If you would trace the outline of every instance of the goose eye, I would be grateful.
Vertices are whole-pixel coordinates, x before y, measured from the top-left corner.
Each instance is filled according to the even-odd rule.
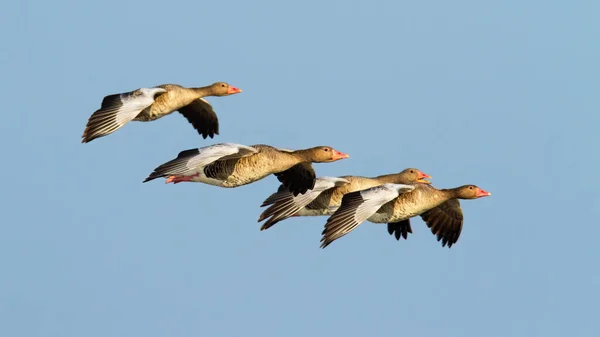
[[[330,150],[327,148],[325,148],[324,151],[327,152]]]
[[[410,173],[414,173],[414,170],[411,170]]]

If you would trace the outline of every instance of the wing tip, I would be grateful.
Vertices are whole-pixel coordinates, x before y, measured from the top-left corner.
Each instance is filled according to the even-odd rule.
[[[106,134],[92,134],[89,132],[88,131],[87,127],[86,130],[81,137],[81,143],[88,143],[98,138],[100,138],[106,136]]]
[[[260,228],[260,231],[263,231],[268,229],[272,227],[276,222],[274,223],[267,223],[263,224]]]
[[[331,239],[325,236],[320,240],[321,243],[320,248],[323,249],[324,249],[330,245],[336,239],[331,240]]]
[[[162,174],[157,173],[159,172],[154,171],[147,177],[141,182],[144,183],[145,183],[156,179],[165,176]]]

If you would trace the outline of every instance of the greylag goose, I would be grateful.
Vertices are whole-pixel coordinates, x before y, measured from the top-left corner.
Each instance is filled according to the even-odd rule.
[[[340,205],[344,194],[388,183],[406,184],[414,182],[429,183],[426,178],[432,179],[430,176],[415,168],[408,168],[398,173],[382,175],[375,177],[350,176],[334,177],[321,177],[317,178],[314,188],[301,195],[294,196],[285,186],[281,185],[276,193],[269,196],[260,207],[270,206],[259,216],[258,223],[269,217],[266,222],[261,226],[261,230],[265,230],[282,221],[292,216],[312,216],[331,215]]]
[[[349,193],[344,195],[340,207],[328,219],[323,233],[321,248],[325,248],[334,241],[349,233],[365,220],[375,223],[397,224],[402,228],[409,224],[409,219],[420,214],[434,233],[438,235],[438,240],[443,239],[443,244],[448,243],[449,247],[457,241],[462,229],[462,213],[457,199],[475,199],[492,195],[490,193],[474,185],[465,185],[450,189],[437,189],[430,185],[418,183],[410,184],[387,184],[359,191]],[[460,213],[460,217],[455,216]]]
[[[242,90],[223,82],[217,82],[209,86],[194,88],[186,88],[176,84],[165,84],[150,88],[141,88],[133,91],[105,96],[99,109],[90,116],[82,136],[82,143],[86,143],[114,132],[132,120],[146,122],[155,120],[170,114],[175,111],[179,111],[205,140],[207,136],[213,138],[215,134],[219,134],[218,118],[211,105],[202,97],[211,96],[226,96],[242,92]]]
[[[248,184],[264,178],[273,173],[283,185],[295,194],[303,193],[314,187],[316,179],[315,173],[311,163],[322,163],[333,162],[350,156],[327,146],[321,146],[294,151],[265,145],[256,145],[248,146],[232,143],[223,143],[180,152],[176,158],[157,167],[144,181],[145,182],[161,177],[166,177],[166,183],[193,182],[200,182],[212,185],[231,188]]]

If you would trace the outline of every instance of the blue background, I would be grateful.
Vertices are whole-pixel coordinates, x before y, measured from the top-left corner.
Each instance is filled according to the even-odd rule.
[[[599,171],[600,5],[597,1],[362,1],[92,1],[4,1],[0,12],[2,120],[0,124],[3,181],[0,198],[0,336],[8,336],[425,336],[592,336],[597,329],[599,273],[600,200],[597,175]],[[466,220],[461,238],[450,250],[441,246],[420,219],[415,219],[409,241],[398,242],[387,234],[385,226],[366,223],[322,251],[318,246],[325,217],[289,219],[264,232],[259,231],[260,203],[279,186],[275,176],[233,190],[201,184],[164,185],[163,180],[140,183],[153,169],[182,150],[220,142],[263,143],[294,149],[326,144],[351,155],[350,159],[315,166],[319,175],[379,175],[414,166],[433,176],[434,185],[443,188],[473,183],[493,193],[491,197],[462,202]],[[109,136],[82,145],[79,141],[87,120],[105,95],[166,83],[200,86],[223,80],[243,89],[242,95],[210,99],[221,121],[221,136],[204,141],[178,113],[152,123],[131,123]]]

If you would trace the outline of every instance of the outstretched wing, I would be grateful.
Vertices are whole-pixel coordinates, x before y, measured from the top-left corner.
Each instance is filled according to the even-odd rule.
[[[105,136],[114,132],[130,121],[134,119],[140,112],[154,103],[155,98],[166,92],[164,88],[142,88],[129,92],[105,96],[100,108],[93,113],[88,120],[87,124],[82,136],[82,143],[87,143],[97,138]]]
[[[200,98],[195,100],[191,103],[183,107],[178,110],[198,132],[205,139],[208,137],[213,138],[215,134],[219,135],[219,127],[218,118],[215,112],[209,102],[202,98]]]
[[[277,192],[268,197],[260,207],[271,205],[259,217],[258,222],[270,217],[261,227],[261,231],[267,229],[274,225],[278,222],[286,219],[295,214],[318,197],[324,191],[349,182],[345,179],[334,177],[320,177],[316,179],[314,188],[310,189],[306,192],[295,196],[285,186],[281,185]]]
[[[274,173],[278,179],[294,196],[307,191],[314,188],[315,183],[316,179],[316,175],[311,163],[300,163],[287,170],[279,173]]]
[[[178,176],[184,176],[196,174],[205,166],[219,160],[235,159],[254,154],[259,151],[255,148],[239,144],[231,143],[221,143],[205,147],[181,151],[176,158],[157,167],[143,182],[146,182],[160,177],[164,177],[173,175]]]
[[[393,200],[402,193],[413,190],[414,186],[410,185],[396,184],[386,184],[359,191],[348,193],[344,195],[340,206],[333,215],[329,217],[322,233],[323,235],[321,248],[324,248],[334,241],[347,234],[357,227],[360,224],[376,213],[384,204]]]
[[[450,199],[439,206],[421,214],[421,217],[430,229],[433,234],[437,236],[437,241],[441,241],[443,248],[447,243],[449,248],[455,243],[456,243],[461,233],[463,225],[463,213],[458,199]]]

